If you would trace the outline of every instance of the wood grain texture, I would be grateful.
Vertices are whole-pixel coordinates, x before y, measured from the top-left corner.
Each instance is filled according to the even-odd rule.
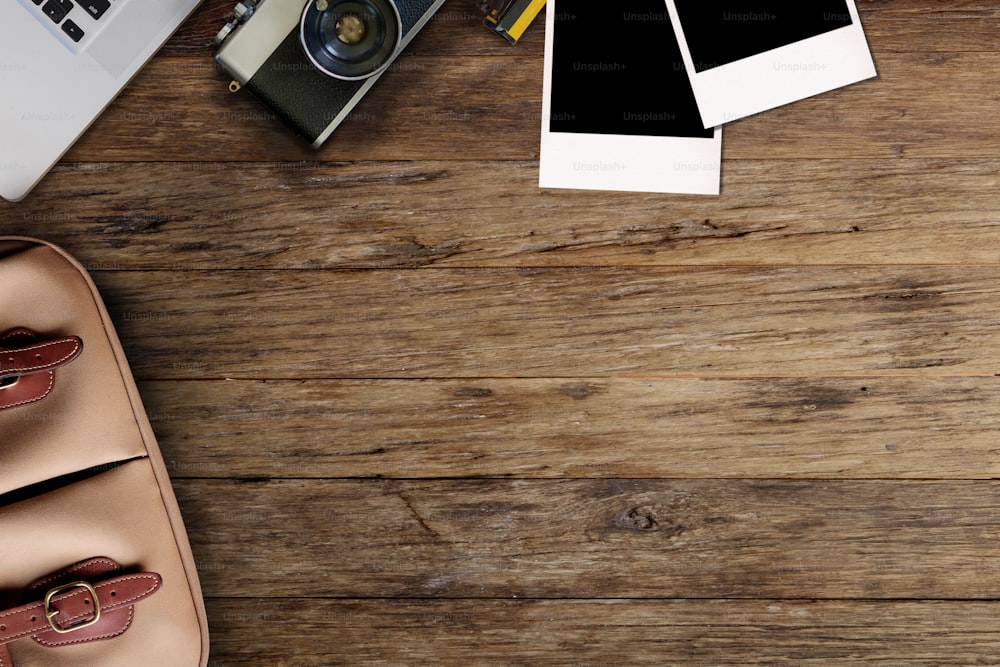
[[[537,163],[526,162],[256,163],[122,163],[63,166],[21,206],[0,206],[0,219],[9,227],[68,245],[90,269],[272,269],[468,267],[498,266],[855,265],[917,264],[1000,265],[1000,160],[903,160],[738,161],[726,164],[726,194],[717,198],[537,189]],[[466,196],[486,190],[491,196]]]
[[[790,379],[549,379],[339,380],[165,381],[143,383],[152,422],[172,475],[199,478],[459,478],[463,477],[572,478],[953,478],[1000,478],[1000,457],[996,449],[1000,428],[995,408],[1000,400],[1000,386],[995,378],[928,377],[828,378]]]
[[[316,271],[164,271],[116,273],[98,278],[117,326],[130,343],[127,351],[140,378],[347,378],[671,376],[678,377],[995,375],[1000,367],[1000,317],[992,307],[1000,287],[993,267],[917,267],[666,268],[654,269],[610,268],[575,269]],[[212,341],[210,353],[203,351],[203,341]]]
[[[187,508],[192,544],[198,555],[206,594],[212,597],[477,598],[602,598],[995,599],[1000,596],[1000,556],[994,544],[1000,527],[1000,484],[992,481],[638,480],[617,478],[601,480],[298,480],[178,480],[176,492]]]
[[[122,340],[177,490],[207,598],[212,634],[212,667],[743,665],[972,665],[998,662],[1000,399],[1000,169],[998,7],[987,0],[858,0],[879,77],[729,124],[724,130],[722,196],[707,197],[538,189],[543,32],[540,20],[515,48],[486,31],[474,3],[450,0],[321,150],[312,152],[247,95],[227,93],[228,78],[213,61],[213,37],[232,11],[232,0],[207,0],[26,201],[0,204],[0,232],[42,237],[66,247],[94,274]]]
[[[227,599],[210,601],[209,609],[221,639],[215,643],[213,663],[221,666],[280,665],[316,666],[355,665],[459,664],[469,667],[550,665],[556,667],[595,667],[721,665],[922,665],[971,665],[1000,650],[1000,638],[995,627],[996,602],[888,602],[696,600],[493,600],[489,601],[279,600],[248,601]],[[258,648],[238,638],[266,635],[274,641]]]

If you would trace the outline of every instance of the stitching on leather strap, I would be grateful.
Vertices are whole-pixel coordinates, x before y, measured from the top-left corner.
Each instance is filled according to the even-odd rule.
[[[23,354],[55,347],[64,346],[72,341],[72,348],[60,358],[35,366],[29,366],[22,369],[11,369],[6,372],[12,375],[22,375],[56,368],[75,357],[81,349],[81,339],[73,337],[67,337],[59,339],[32,344],[23,347],[7,348],[1,348],[6,353],[12,353]]]

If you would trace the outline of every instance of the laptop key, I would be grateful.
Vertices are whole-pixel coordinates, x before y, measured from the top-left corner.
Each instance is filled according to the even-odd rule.
[[[73,6],[72,0],[49,0],[43,7],[43,12],[54,22],[59,23],[64,19]]]
[[[82,7],[86,12],[96,19],[100,19],[110,7],[110,0],[76,0],[76,3]]]
[[[64,33],[66,33],[74,42],[78,42],[83,38],[84,34],[83,30],[75,23],[71,20],[67,19],[60,26]]]

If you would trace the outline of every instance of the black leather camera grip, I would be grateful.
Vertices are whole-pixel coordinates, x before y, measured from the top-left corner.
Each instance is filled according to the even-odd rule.
[[[312,143],[324,132],[362,87],[364,81],[345,81],[331,78],[315,68],[304,55],[297,32],[293,31],[284,40],[265,63],[244,86],[255,97],[263,104],[276,112],[279,118],[295,132]]]

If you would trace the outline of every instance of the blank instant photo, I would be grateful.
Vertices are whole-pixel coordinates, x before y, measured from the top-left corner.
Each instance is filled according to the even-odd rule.
[[[721,130],[703,127],[663,0],[627,0],[606,4],[548,0],[547,5],[539,186],[543,187],[718,195],[721,169]]]
[[[666,0],[667,5],[698,106],[704,127],[712,127],[876,76],[874,62],[853,0]]]

